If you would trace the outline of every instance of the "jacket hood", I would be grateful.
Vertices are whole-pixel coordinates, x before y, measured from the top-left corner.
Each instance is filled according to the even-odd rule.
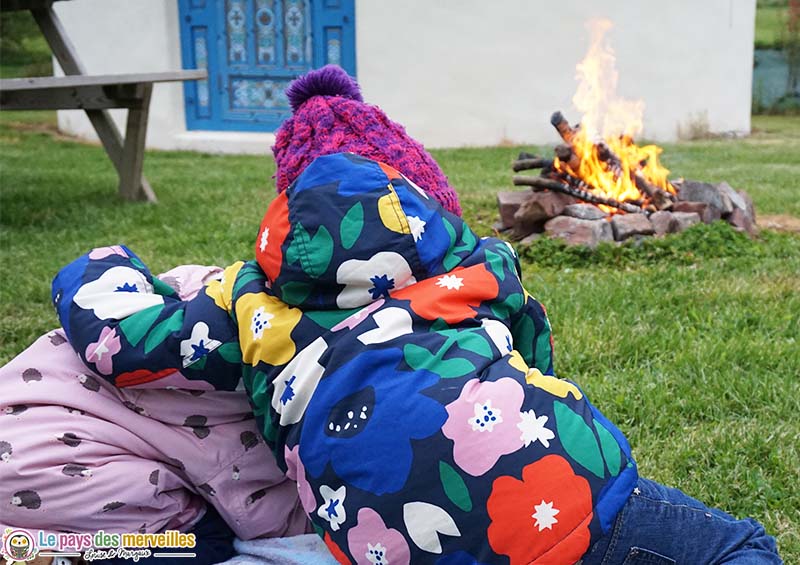
[[[272,202],[261,224],[256,243],[256,257],[274,294],[286,303],[311,309],[351,309],[389,297],[390,293],[427,278],[449,272],[474,250],[480,241],[460,218],[448,212],[419,187],[390,166],[350,153],[337,153],[316,158],[291,185]]]

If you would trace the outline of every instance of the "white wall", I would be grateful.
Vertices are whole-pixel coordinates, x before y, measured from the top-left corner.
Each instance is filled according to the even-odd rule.
[[[428,146],[493,145],[505,140],[517,143],[555,143],[558,139],[548,120],[552,111],[561,109],[572,122],[580,119],[570,102],[576,88],[575,66],[583,57],[590,41],[584,23],[591,17],[607,17],[615,24],[607,37],[616,53],[620,95],[645,100],[645,136],[655,140],[675,140],[678,126],[706,114],[711,131],[749,132],[755,0],[500,0],[357,0],[356,9],[358,74],[366,100],[377,104]]]
[[[583,24],[592,17],[608,17],[614,24],[608,38],[617,55],[620,95],[645,100],[645,137],[660,140],[675,140],[679,126],[705,115],[712,132],[749,132],[755,0],[497,0],[356,0],[357,74],[367,101],[378,105],[428,147],[492,145],[503,142],[526,143],[555,143],[558,139],[549,123],[550,113],[560,108],[572,122],[580,117],[570,103],[576,88],[575,65],[583,58],[590,37]],[[181,69],[177,0],[79,0],[53,4],[89,73],[155,72]],[[271,134],[208,133],[186,132],[181,83],[155,85],[147,141],[148,147],[265,153],[274,138]],[[92,138],[94,132],[82,112],[59,112],[59,125],[65,131]],[[115,112],[122,124],[124,111]]]

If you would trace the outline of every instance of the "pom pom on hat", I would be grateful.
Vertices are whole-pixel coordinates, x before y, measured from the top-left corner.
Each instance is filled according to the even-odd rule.
[[[303,103],[313,96],[339,96],[351,99],[363,103],[359,85],[341,68],[335,65],[327,65],[319,69],[311,71],[291,83],[286,92],[290,105],[295,113]]]
[[[323,155],[342,152],[351,152],[388,165],[399,171],[419,186],[451,213],[461,216],[461,210],[457,195],[439,166],[423,146],[408,135],[403,126],[389,119],[380,108],[363,102],[359,85],[342,69],[332,64],[312,71],[292,82],[285,92],[294,112],[278,129],[273,150],[277,167],[276,182],[278,192],[284,191],[314,159]]]

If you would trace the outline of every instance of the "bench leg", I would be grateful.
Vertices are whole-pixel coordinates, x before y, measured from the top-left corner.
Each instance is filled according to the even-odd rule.
[[[140,200],[145,199],[151,202],[156,202],[156,196],[142,174],[145,142],[151,94],[152,90],[152,84],[146,84],[143,88],[141,104],[136,108],[130,108],[128,111],[126,131],[120,165],[118,170],[120,179],[119,190],[123,199],[130,200]]]
[[[129,110],[128,125],[128,134],[124,141],[107,110],[86,110],[86,113],[99,137],[104,148],[120,177],[120,191],[125,198],[155,200],[154,192],[145,178],[141,175],[143,153],[144,135],[146,127],[151,85],[147,85],[146,101],[141,110]],[[62,24],[53,10],[52,5],[48,5],[43,8],[31,9],[32,14],[60,65],[66,75],[77,75],[86,74],[85,69],[77,56],[76,50],[67,36]],[[134,158],[128,165],[125,156],[128,152],[129,138],[131,142],[139,138],[129,136],[131,129],[137,130],[137,123],[142,124],[141,147],[138,151],[139,158],[138,167]],[[130,114],[134,114],[134,127],[132,127]],[[137,117],[136,112],[144,112]],[[130,188],[136,182],[140,183]],[[139,179],[132,182],[133,178]]]

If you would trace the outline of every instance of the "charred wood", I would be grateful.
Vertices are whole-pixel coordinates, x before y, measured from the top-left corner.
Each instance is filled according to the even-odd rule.
[[[551,115],[551,123],[555,128],[564,141],[568,144],[571,144],[579,128],[572,128],[559,110]]]
[[[513,171],[518,172],[524,170],[549,168],[552,169],[553,165],[553,160],[534,156],[530,158],[521,159],[514,161],[512,165]]]
[[[531,186],[534,191],[550,190],[562,193],[579,199],[585,202],[610,206],[626,212],[635,213],[650,212],[635,205],[596,195],[586,190],[574,187],[562,181],[540,177],[514,176],[513,181],[516,186]]]

